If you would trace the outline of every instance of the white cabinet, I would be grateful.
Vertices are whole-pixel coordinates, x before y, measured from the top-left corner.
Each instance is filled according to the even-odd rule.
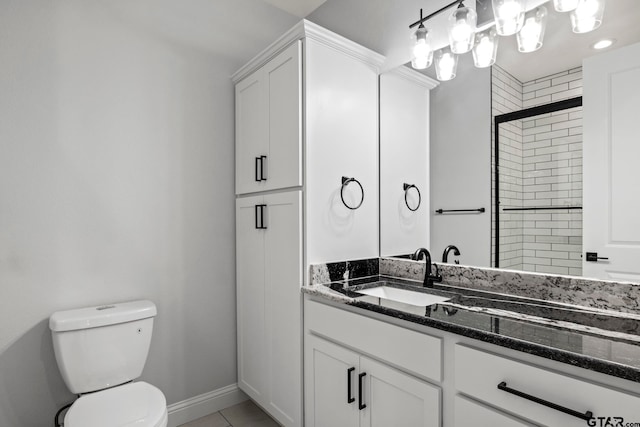
[[[533,423],[553,427],[582,427],[592,418],[605,417],[620,417],[626,420],[637,420],[640,406],[640,396],[627,393],[582,380],[557,372],[544,369],[505,357],[471,348],[463,345],[455,345],[455,387],[458,391],[518,417],[529,420]],[[599,421],[591,420],[594,424]]]
[[[429,106],[430,90],[436,86],[438,82],[405,67],[400,68],[380,75],[380,256],[389,256],[412,253],[419,247],[430,248],[429,226],[430,222],[429,145]]]
[[[282,424],[288,426],[302,426],[302,306],[300,288],[304,281],[302,271],[307,271],[309,263],[378,257],[378,80],[378,68],[382,63],[381,56],[307,21],[302,21],[232,76],[236,88],[236,190],[237,198],[238,386]],[[350,210],[341,203],[342,176],[359,179],[365,191],[365,199],[360,209]],[[358,187],[349,184],[342,195],[349,201],[360,198]]]
[[[302,281],[302,232],[301,191],[286,192],[236,199],[237,298],[238,386],[285,426],[301,425],[301,398],[300,321],[301,317],[300,288]]]
[[[362,355],[312,335],[307,335],[306,340],[306,418],[306,427],[389,427],[434,427],[440,425],[440,389]]]
[[[298,186],[302,186],[302,81],[301,42],[297,41],[238,83],[236,89],[236,195]]]
[[[473,401],[460,395],[455,395],[454,427],[482,426],[501,427],[533,427],[533,425],[506,414],[494,409]]]

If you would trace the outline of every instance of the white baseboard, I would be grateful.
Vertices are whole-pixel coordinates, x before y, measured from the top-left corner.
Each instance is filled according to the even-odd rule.
[[[168,406],[168,427],[177,427],[183,424],[194,420],[242,402],[248,399],[247,395],[238,388],[235,383],[228,386],[179,402],[173,404]]]

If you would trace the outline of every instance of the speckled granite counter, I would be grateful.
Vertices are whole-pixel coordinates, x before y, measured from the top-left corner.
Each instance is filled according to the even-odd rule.
[[[435,284],[433,289],[422,288],[422,282],[380,275],[380,269],[385,269],[371,260],[346,263],[345,269],[331,265],[326,269],[311,269],[311,285],[303,288],[304,293],[430,327],[572,365],[633,381],[640,382],[640,314],[606,310],[595,307],[567,304],[499,293],[487,292],[482,286],[478,289],[446,283]],[[389,286],[449,297],[449,301],[425,307],[410,305],[362,294],[357,291],[376,286],[378,281],[386,281]]]

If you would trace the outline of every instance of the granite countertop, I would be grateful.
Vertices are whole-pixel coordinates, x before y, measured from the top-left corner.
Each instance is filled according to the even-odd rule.
[[[640,383],[640,315],[494,293],[457,286],[453,283],[435,283],[433,288],[423,288],[420,282],[379,275],[360,279],[343,280],[303,287],[303,292],[363,309],[505,347]],[[379,286],[379,281],[384,281],[386,286],[424,292],[449,298],[446,302],[423,307],[406,304],[361,294],[358,290]]]

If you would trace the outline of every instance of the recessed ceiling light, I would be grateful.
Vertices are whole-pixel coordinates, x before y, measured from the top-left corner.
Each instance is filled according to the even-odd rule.
[[[599,41],[592,45],[592,48],[598,50],[607,48],[614,44],[615,40],[611,39],[604,39]]]

